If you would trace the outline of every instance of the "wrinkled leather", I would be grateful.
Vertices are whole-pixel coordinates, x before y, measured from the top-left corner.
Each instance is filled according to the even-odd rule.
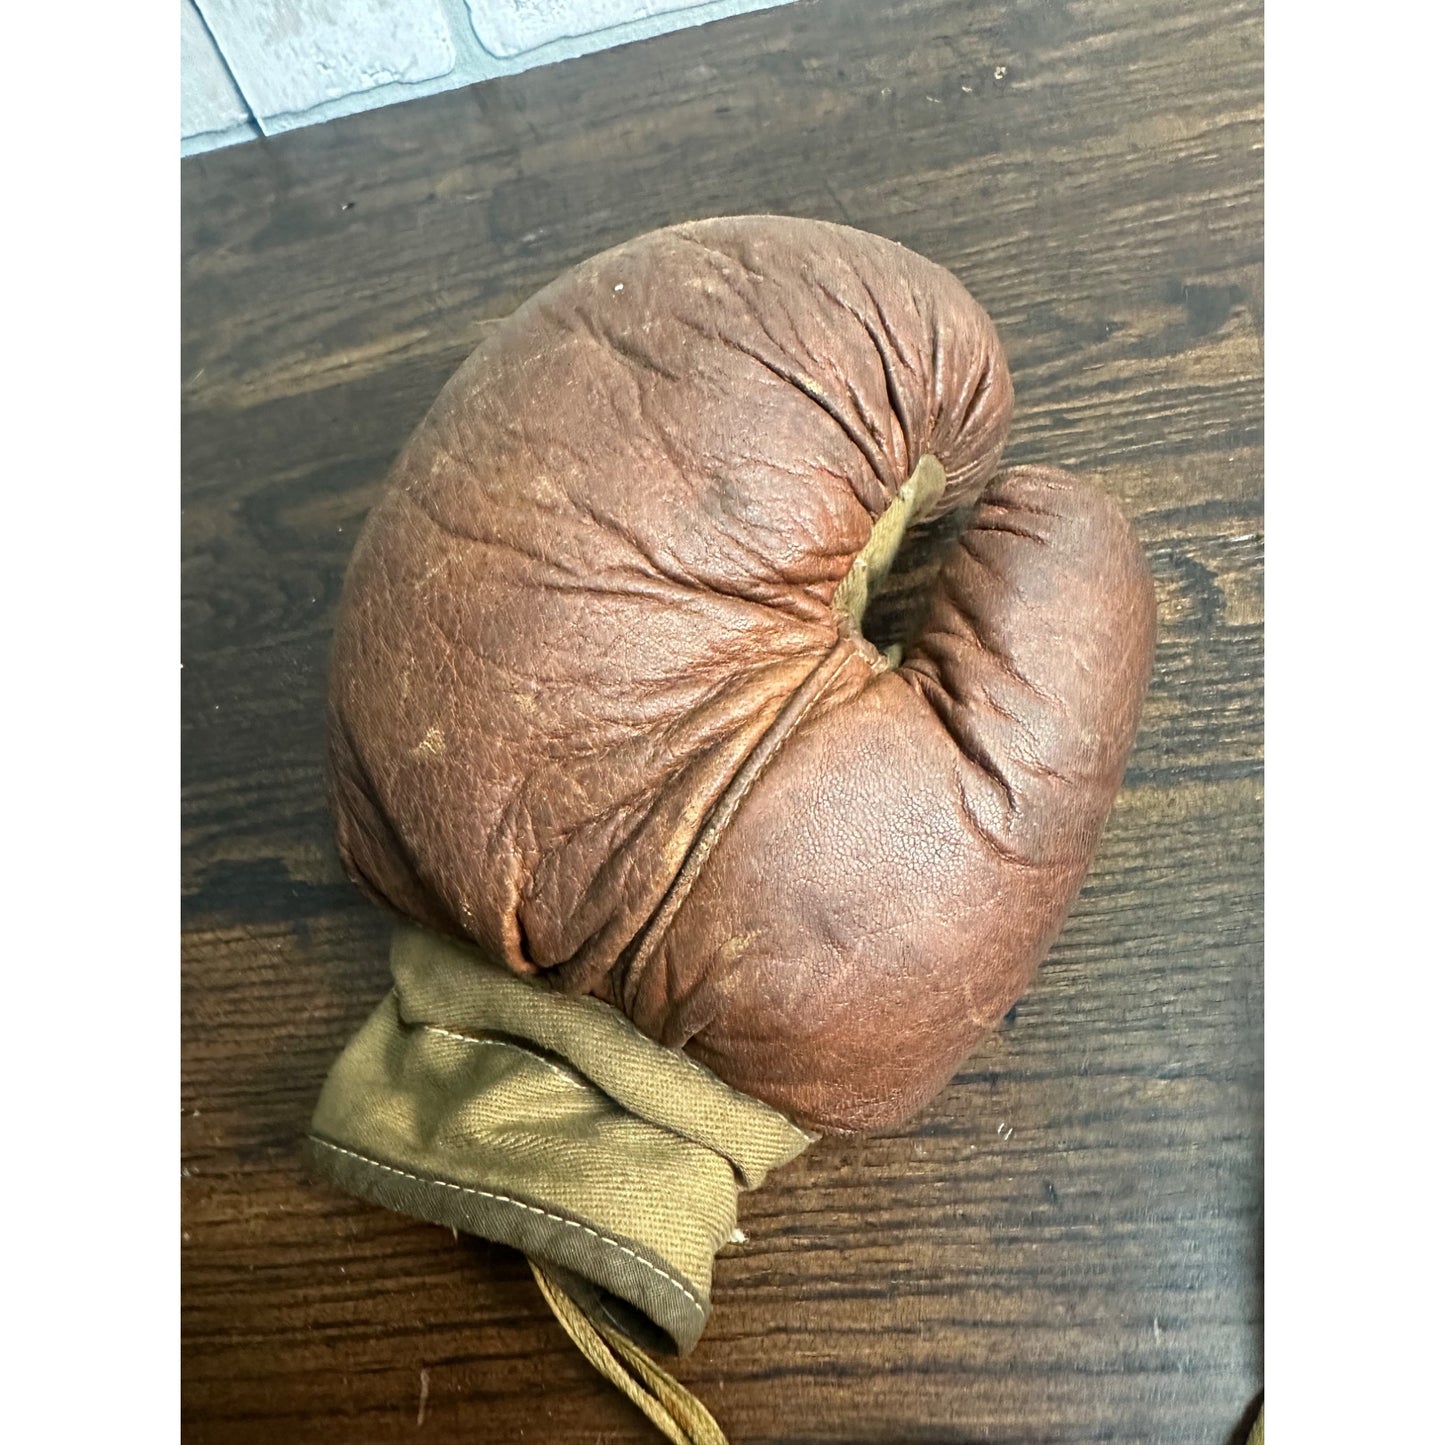
[[[950,273],[887,240],[823,222],[743,216],[656,231],[580,264],[524,304],[460,367],[405,448],[356,545],[334,641],[329,704],[330,781],[341,856],[367,890],[420,923],[473,941],[506,966],[612,1002],[654,1039],[686,1050],[728,1082],[813,1128],[846,1131],[886,1126],[921,1108],[1018,997],[1061,926],[1119,787],[1151,665],[1156,608],[1148,568],[1121,512],[1103,493],[1053,468],[995,474],[1013,404],[1007,365],[989,318]],[[942,462],[948,483],[931,514],[971,506],[972,518],[942,569],[921,636],[894,668],[830,602],[873,525],[925,454]]]

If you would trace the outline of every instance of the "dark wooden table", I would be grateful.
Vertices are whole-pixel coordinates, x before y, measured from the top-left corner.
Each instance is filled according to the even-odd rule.
[[[839,219],[902,241],[961,275],[998,322],[1018,384],[1012,460],[1057,462],[1102,479],[1135,517],[1157,576],[1163,622],[1157,674],[1128,783],[1075,916],[1030,995],[912,1130],[817,1148],[743,1203],[748,1244],[720,1260],[713,1325],[679,1371],[736,1441],[1230,1441],[1261,1387],[1262,1003],[1262,24],[1259,4],[1076,0],[977,5],[828,0],[766,12],[184,162],[183,1347],[185,1436],[192,1441],[647,1441],[644,1421],[592,1373],[550,1318],[518,1256],[357,1203],[304,1177],[298,1147],[325,1069],[387,985],[387,921],[347,885],[334,855],[322,791],[323,678],[330,624],[348,551],[394,453],[483,329],[572,261],[654,225],[721,212],[772,211]]]

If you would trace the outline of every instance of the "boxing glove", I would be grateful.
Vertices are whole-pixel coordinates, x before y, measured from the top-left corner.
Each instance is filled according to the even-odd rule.
[[[1156,610],[1149,571],[1121,511],[1100,491],[1051,467],[996,472],[1013,404],[1008,368],[991,321],[953,275],[892,242],[833,224],[743,216],[668,227],[582,262],[501,321],[455,375],[405,447],[355,546],[336,626],[328,702],[329,780],[341,859],[363,889],[404,916],[392,956],[398,986],[332,1073],[313,1130],[317,1166],[367,1197],[523,1247],[590,1318],[642,1340],[654,1324],[687,1349],[707,1316],[712,1255],[732,1231],[736,1196],[819,1135],[891,1127],[924,1106],[1021,994],[1074,899],[1123,775],[1151,665]],[[914,635],[883,652],[864,635],[864,617],[907,533],[949,512],[961,519]]]

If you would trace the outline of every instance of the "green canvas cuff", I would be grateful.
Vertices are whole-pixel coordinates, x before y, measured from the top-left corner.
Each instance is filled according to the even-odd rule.
[[[814,1139],[772,1108],[737,1092],[690,1058],[647,1039],[619,1012],[596,999],[563,996],[539,980],[519,977],[489,962],[475,949],[409,925],[398,928],[392,946],[393,989],[341,1055],[327,1078],[312,1123],[309,1150],[315,1167],[345,1190],[389,1208],[509,1245],[546,1264],[587,1314],[645,1344],[656,1344],[651,1322],[682,1353],[696,1344],[710,1312],[713,1259],[736,1229],[736,1195],[795,1157]]]

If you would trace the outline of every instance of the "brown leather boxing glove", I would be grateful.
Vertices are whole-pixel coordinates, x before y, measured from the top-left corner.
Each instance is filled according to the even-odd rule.
[[[1013,404],[1008,369],[990,320],[951,274],[890,241],[824,222],[745,216],[669,227],[587,260],[524,304],[462,365],[406,447],[355,548],[337,625],[329,705],[331,783],[341,854],[353,878],[418,925],[399,941],[398,992],[362,1074],[332,1080],[317,1119],[317,1161],[350,1188],[416,1213],[506,1237],[474,1211],[548,1213],[676,1274],[667,1247],[544,1195],[551,1185],[492,1164],[461,1179],[491,1073],[525,1052],[600,1093],[607,1104],[711,1152],[748,1186],[813,1134],[896,1124],[928,1101],[1022,992],[1075,897],[1123,774],[1151,664],[1156,609],[1148,570],[1123,516],[1105,495],[1053,468],[995,473]],[[908,528],[958,507],[970,512],[942,568],[921,633],[900,659],[865,640],[860,619]],[[668,1113],[689,1079],[775,1140],[765,1161]],[[685,1348],[696,1334],[549,1241],[525,1240],[529,1252],[640,1308]],[[646,1106],[567,1031],[595,1023],[653,1080]],[[363,1117],[395,1119],[401,1096],[430,1100],[407,1137],[373,1132]],[[584,1153],[597,1142],[573,1119],[567,1139]],[[562,1009],[561,1034],[525,1020]],[[411,1044],[435,1051],[417,1074]],[[420,1157],[443,1134],[451,1153]]]

